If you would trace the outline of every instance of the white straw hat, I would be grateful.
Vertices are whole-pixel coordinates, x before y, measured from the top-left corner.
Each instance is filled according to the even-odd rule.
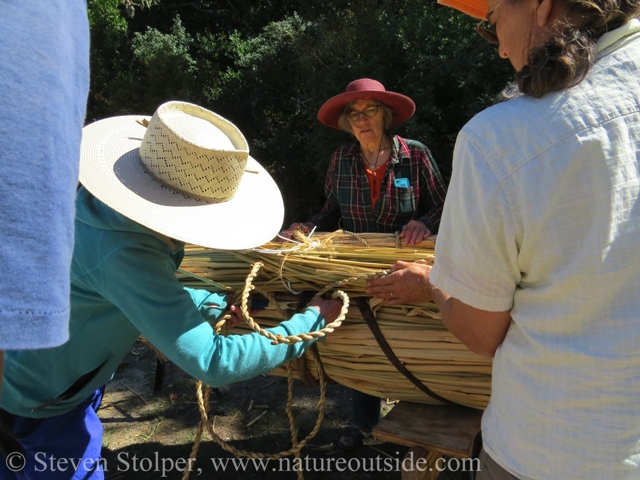
[[[97,198],[120,213],[152,230],[176,239],[206,247],[231,250],[251,248],[266,243],[274,237],[282,226],[284,207],[279,189],[265,169],[248,154],[248,145],[243,135],[231,122],[204,108],[185,102],[172,101],[161,105],[151,118],[142,116],[123,116],[107,118],[88,125],[83,130],[79,181]]]

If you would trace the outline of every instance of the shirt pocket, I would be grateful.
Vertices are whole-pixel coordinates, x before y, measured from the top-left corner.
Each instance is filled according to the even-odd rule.
[[[391,189],[391,205],[398,215],[405,216],[410,216],[416,211],[416,204],[414,196],[414,187],[412,186],[407,188],[392,186]]]

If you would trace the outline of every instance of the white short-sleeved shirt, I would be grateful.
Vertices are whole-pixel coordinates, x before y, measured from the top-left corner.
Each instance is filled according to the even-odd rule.
[[[569,89],[537,99],[524,96],[491,107],[473,118],[458,135],[454,156],[453,176],[445,205],[431,278],[432,283],[457,299],[476,308],[491,311],[511,311],[513,321],[494,359],[492,397],[482,422],[485,449],[502,467],[523,480],[588,479],[599,480],[640,479],[640,21],[634,20],[599,39],[597,60],[584,81]]]

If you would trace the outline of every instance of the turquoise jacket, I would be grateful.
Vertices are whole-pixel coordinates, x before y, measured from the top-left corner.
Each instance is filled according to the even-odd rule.
[[[76,198],[75,245],[71,270],[71,311],[69,340],[59,347],[41,350],[8,351],[5,355],[4,377],[0,406],[13,414],[29,417],[40,418],[66,413],[111,379],[116,369],[139,335],[143,335],[173,362],[191,375],[212,386],[219,386],[251,378],[302,354],[311,342],[273,346],[268,339],[255,333],[225,337],[216,335],[208,321],[215,321],[226,307],[225,299],[222,295],[182,287],[175,274],[184,254],[182,246],[174,251],[155,233],[114,211],[81,187]],[[324,326],[324,321],[316,308],[308,308],[304,314],[299,314],[269,331],[286,335],[316,330]]]

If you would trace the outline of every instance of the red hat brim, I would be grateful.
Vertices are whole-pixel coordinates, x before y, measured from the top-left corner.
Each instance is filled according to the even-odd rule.
[[[351,101],[363,99],[374,99],[379,101],[390,107],[393,112],[393,119],[389,128],[402,124],[412,117],[415,111],[415,103],[407,96],[393,92],[376,90],[362,90],[358,91],[346,92],[335,96],[326,101],[320,109],[317,116],[318,120],[329,127],[341,130],[338,121],[346,105]]]

